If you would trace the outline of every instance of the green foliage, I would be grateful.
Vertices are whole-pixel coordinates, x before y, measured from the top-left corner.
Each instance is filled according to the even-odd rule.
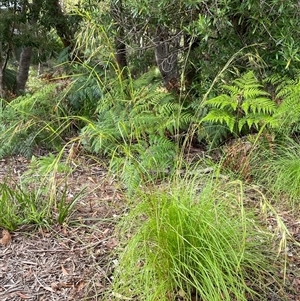
[[[248,0],[242,1],[230,0],[228,1],[220,1],[213,4],[209,1],[202,1],[191,11],[189,22],[184,28],[191,37],[192,46],[191,54],[188,58],[188,63],[195,67],[196,70],[201,70],[194,79],[198,84],[200,89],[209,79],[210,83],[219,71],[234,54],[247,45],[243,52],[248,57],[242,57],[234,61],[234,67],[230,69],[231,73],[226,73],[226,80],[233,75],[237,76],[242,73],[246,72],[250,69],[266,77],[271,72],[277,72],[282,75],[285,74],[292,74],[299,69],[299,53],[297,50],[299,46],[299,42],[296,37],[299,35],[299,11],[297,5],[297,1],[285,1],[279,0],[259,2],[256,0]],[[192,0],[191,3],[197,4]]]
[[[268,188],[269,192],[273,194],[273,197],[276,202],[280,200],[280,204],[284,203],[288,204],[292,207],[299,207],[300,189],[299,185],[300,177],[300,158],[299,160],[300,150],[299,141],[295,141],[287,137],[285,137],[273,147],[271,151],[266,149],[262,149],[252,158],[253,172],[256,182]]]
[[[113,174],[118,175],[122,183],[126,188],[129,195],[134,195],[140,186],[149,184],[158,179],[166,178],[173,170],[176,164],[176,160],[178,153],[178,148],[173,142],[164,137],[153,137],[147,142],[143,141],[139,141],[139,143],[121,145],[117,148],[110,161],[110,172]]]
[[[6,68],[4,72],[4,85],[7,90],[8,88],[8,91],[14,91],[16,83],[16,76],[17,74],[15,70],[10,69]]]
[[[19,226],[25,224],[34,224],[43,225],[47,224],[47,219],[49,219],[49,209],[46,203],[41,201],[40,196],[33,191],[27,190],[20,186],[11,186],[5,182],[0,184],[0,209],[1,213],[0,218],[0,226],[10,230],[15,230]]]
[[[204,122],[208,122],[225,124],[228,128],[230,132],[236,135],[247,134],[250,132],[253,127],[259,131],[264,126],[271,122],[272,116],[276,109],[276,103],[270,99],[270,95],[265,91],[263,87],[258,81],[252,71],[239,78],[234,80],[232,85],[222,85],[222,89],[226,91],[229,94],[222,94],[206,101],[205,105],[212,107],[206,116],[201,120]]]
[[[69,200],[68,191],[68,187],[66,184],[65,187],[62,193],[60,194],[59,199],[56,203],[57,208],[57,222],[61,225],[67,222],[68,222],[68,220],[71,216],[73,212],[73,208],[76,203],[82,196],[85,189],[80,190],[75,196],[73,196],[72,200]]]
[[[1,212],[0,221],[0,226],[12,230],[24,224],[35,224],[39,226],[47,226],[56,222],[60,224],[67,223],[72,215],[75,204],[83,195],[84,189],[74,194],[70,192],[66,179],[68,174],[72,171],[67,162],[62,162],[62,151],[56,156],[51,154],[40,158],[33,157],[28,169],[20,179],[20,185],[10,185],[5,183],[0,186],[0,208]]]
[[[275,135],[290,135],[299,131],[300,111],[300,105],[299,101],[300,93],[300,79],[298,75],[292,79],[275,75],[269,77],[265,80],[263,86],[256,78],[253,72],[249,72],[235,80],[230,84],[222,85],[220,89],[227,92],[207,100],[201,105],[206,114],[201,120],[202,129],[207,136],[202,133],[198,135],[199,139],[202,136],[213,145],[217,145],[212,141],[219,142],[227,138],[230,134],[236,136],[242,136],[257,132],[272,133]]]
[[[73,114],[88,117],[94,117],[95,112],[98,105],[102,97],[103,92],[101,86],[101,81],[99,77],[101,73],[101,69],[96,67],[92,68],[86,66],[85,71],[79,74],[80,70],[76,70],[76,76],[74,76],[72,84],[66,96],[67,101],[68,101],[71,108]]]
[[[1,129],[0,138],[0,157],[15,154],[21,154],[27,157],[31,156],[33,150],[37,144],[41,145],[47,145],[48,148],[55,148],[61,141],[61,135],[69,130],[71,120],[67,119],[63,119],[65,112],[59,97],[60,93],[60,86],[53,85],[46,85],[31,95],[29,94],[19,97],[8,103],[6,103],[0,114],[0,125]]]
[[[268,236],[261,232],[257,232],[253,220],[250,222],[243,206],[243,188],[235,183],[225,185],[199,183],[195,178],[177,182],[172,185],[155,189],[149,192],[141,192],[138,203],[133,203],[131,213],[124,218],[120,226],[120,238],[124,245],[119,254],[119,263],[116,267],[114,277],[111,296],[116,296],[113,300],[129,298],[136,298],[140,300],[174,300],[180,296],[186,300],[192,300],[196,298],[209,301],[226,300],[252,300],[255,287],[248,287],[248,280],[266,278],[265,270],[267,262],[266,255]],[[259,299],[263,300],[262,292]]]
[[[300,104],[299,100],[300,96],[300,74],[298,73],[293,79],[276,75],[276,74],[266,79],[266,82],[274,87],[275,100],[277,104],[277,109],[273,116],[274,120],[272,127],[277,130],[280,134],[288,135],[299,132],[300,110]]]
[[[33,190],[32,188],[28,188],[18,185],[10,185],[5,182],[0,184],[0,208],[1,212],[0,219],[0,227],[15,231],[20,226],[26,224],[35,224],[39,226],[47,226],[57,221],[60,224],[67,222],[73,212],[72,211],[75,204],[82,196],[84,190],[82,190],[70,198],[68,191],[68,187],[67,184],[61,193],[60,189],[55,189],[54,195],[55,199],[53,199],[53,186],[51,185],[47,187],[42,179],[41,186]],[[34,186],[37,183],[30,183]]]
[[[128,179],[136,179],[132,182],[139,183],[145,173],[160,174],[167,168],[173,168],[177,149],[175,136],[183,129],[189,125],[192,115],[183,111],[183,107],[177,102],[175,97],[161,89],[158,84],[155,84],[155,75],[151,72],[136,80],[129,80],[129,82],[112,82],[111,87],[107,87],[107,92],[99,102],[97,112],[97,121],[86,120],[87,125],[82,130],[81,136],[82,142],[90,151],[102,154],[107,155],[113,159],[111,163],[113,170],[119,169],[124,171],[123,178],[127,183],[132,181]],[[129,172],[130,176],[128,174],[125,170]]]
[[[66,172],[67,173],[71,171],[70,167],[66,164],[59,161],[60,157],[51,153],[50,153],[46,156],[45,156],[38,158],[34,156],[32,156],[30,164],[30,170],[25,174],[29,176],[30,176],[32,172],[32,171],[37,172],[41,176],[45,176],[49,174],[50,173],[62,173]]]

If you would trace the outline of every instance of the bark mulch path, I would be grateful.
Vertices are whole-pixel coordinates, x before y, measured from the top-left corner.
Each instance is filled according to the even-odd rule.
[[[62,225],[56,225],[45,228],[30,226],[25,226],[11,233],[11,241],[7,244],[0,244],[0,301],[41,300],[96,300],[104,300],[104,294],[110,286],[112,270],[118,263],[112,252],[119,245],[114,233],[114,228],[120,217],[127,209],[113,180],[108,178],[106,170],[101,164],[82,159],[68,179],[68,193],[75,193],[86,187],[84,197],[78,201],[70,223]],[[294,241],[290,240],[285,250],[288,258],[287,265],[287,283],[286,288],[289,301],[300,301],[300,223],[299,216],[293,216],[288,212],[281,211],[281,215],[287,226]],[[0,160],[0,184],[9,176],[10,179],[18,180],[27,169],[29,161],[22,157],[18,156]],[[275,226],[275,217],[269,216],[269,227]],[[275,294],[269,301],[281,301]]]
[[[76,209],[68,225],[57,225],[44,228],[29,226],[25,226],[11,233],[11,242],[6,245],[0,245],[0,301],[13,300],[103,300],[103,294],[109,286],[112,269],[117,262],[112,256],[112,250],[119,244],[113,234],[115,225],[122,213],[124,203],[114,184],[113,180],[108,179],[105,168],[93,164],[89,165],[84,164],[77,167],[68,180],[68,189],[70,193],[78,191],[85,186],[84,198],[78,201]],[[22,157],[13,157],[0,161],[0,183],[2,183],[9,174],[9,179],[18,179],[27,169],[29,161]]]

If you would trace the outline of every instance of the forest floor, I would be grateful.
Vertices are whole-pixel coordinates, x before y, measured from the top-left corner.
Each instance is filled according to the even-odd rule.
[[[108,177],[105,165],[83,157],[76,160],[76,167],[68,179],[68,193],[74,195],[86,186],[84,197],[77,202],[69,223],[62,225],[53,225],[43,228],[35,226],[24,226],[11,233],[11,242],[7,245],[0,245],[0,301],[17,300],[103,300],[103,295],[110,286],[113,269],[118,263],[113,251],[120,246],[118,241],[114,234],[115,227],[120,218],[128,209],[125,201],[114,180]],[[285,251],[287,258],[286,284],[284,290],[289,299],[284,299],[280,293],[272,291],[272,283],[270,283],[270,301],[286,300],[291,301],[300,301],[300,220],[287,211],[281,209],[280,214],[291,234],[291,238]],[[17,182],[27,169],[30,161],[22,157],[17,156],[0,160],[0,183],[8,178]],[[272,227],[274,220],[270,217],[268,227]],[[279,259],[274,258],[275,262]]]

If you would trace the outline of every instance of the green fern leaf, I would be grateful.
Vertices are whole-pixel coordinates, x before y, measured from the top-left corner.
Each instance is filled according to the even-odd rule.
[[[213,107],[221,109],[225,109],[227,107],[231,108],[234,110],[236,110],[238,105],[238,102],[236,98],[235,97],[231,97],[225,94],[222,94],[214,98],[210,99],[206,101],[206,104]]]
[[[235,119],[234,115],[233,115],[228,112],[220,110],[214,109],[213,109],[201,120],[204,122],[206,121],[211,122],[225,124],[226,124],[231,132],[234,132],[235,120]]]
[[[238,87],[231,85],[222,85],[222,88],[227,91],[228,91],[231,96],[233,96],[237,95],[241,93],[241,89]]]
[[[243,95],[245,99],[251,98],[249,99],[255,99],[264,96],[268,97],[271,95],[268,92],[261,90],[262,86],[260,85],[259,85],[252,87],[248,88],[248,87],[244,89]]]
[[[272,114],[275,112],[276,108],[276,106],[274,102],[267,98],[261,97],[257,97],[259,98],[251,99],[245,99],[242,104],[241,107],[245,113],[247,115],[249,112],[261,114],[259,113]]]

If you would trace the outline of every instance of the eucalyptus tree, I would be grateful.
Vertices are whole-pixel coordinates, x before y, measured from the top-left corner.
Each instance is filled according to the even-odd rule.
[[[9,59],[13,58],[18,61],[18,69],[15,78],[15,82],[13,86],[9,87],[12,92],[18,94],[23,93],[28,78],[28,74],[34,49],[40,49],[40,53],[46,48],[50,49],[54,46],[50,44],[46,47],[43,46],[47,43],[51,43],[53,41],[47,41],[49,33],[54,29],[61,41],[63,49],[64,46],[71,55],[73,53],[75,42],[74,35],[80,23],[78,18],[75,14],[65,10],[61,5],[59,0],[2,0],[0,3],[0,37],[1,41],[0,50],[0,97],[5,97],[5,92],[8,88],[5,84],[5,75],[7,70]],[[68,3],[70,9],[72,8]],[[73,8],[76,8],[74,4]]]
[[[9,87],[4,87],[4,77],[2,77],[2,96],[3,98],[5,89],[9,89],[12,92],[18,94],[25,90],[25,85],[27,81],[30,65],[33,47],[37,47],[43,37],[39,36],[39,29],[40,25],[38,23],[40,16],[40,12],[42,5],[42,1],[40,0],[30,1],[20,0],[1,1],[1,28],[0,32],[2,43],[2,51],[1,56],[2,62],[1,71],[3,76],[7,71],[7,66],[10,58],[13,58],[16,62],[18,59],[18,69],[15,78],[15,83]]]
[[[22,43],[18,71],[16,79],[16,93],[19,94],[25,90],[25,86],[28,79],[29,69],[30,67],[33,48],[38,46],[38,38],[39,26],[38,22],[40,17],[40,13],[42,5],[42,1],[38,0],[30,2],[26,1],[20,2],[21,10],[24,16],[24,21],[20,29],[20,33],[22,37]]]
[[[0,1],[0,42],[1,40],[0,49],[0,97],[3,98],[5,97],[5,76],[8,63],[9,60],[14,48],[14,45],[18,37],[18,30],[16,24],[20,23],[22,17],[20,13],[20,9],[19,5],[17,1]]]
[[[55,30],[61,41],[64,47],[68,49],[70,55],[74,54],[74,48],[76,43],[75,38],[75,32],[79,29],[80,23],[80,17],[77,13],[80,6],[80,1],[72,1],[73,5],[71,5],[67,2],[56,0],[34,0],[37,1],[42,1],[43,3],[42,7],[41,24],[50,31],[51,28],[55,29]],[[68,7],[63,7],[64,3]],[[77,58],[75,55],[73,58]]]
[[[300,57],[298,50],[300,46],[300,10],[299,1],[295,0],[288,1],[278,0],[269,1],[251,0],[201,0],[178,0],[174,1],[166,0],[134,0],[130,1],[110,0],[112,18],[116,27],[114,39],[119,43],[115,43],[119,60],[121,55],[120,66],[125,66],[124,61],[130,68],[134,67],[134,60],[139,63],[135,66],[140,72],[143,64],[147,67],[156,64],[161,73],[165,86],[170,89],[178,87],[180,81],[188,84],[192,81],[201,86],[202,82],[211,81],[232,57],[236,55],[232,72],[239,73],[253,68],[262,76],[267,76],[271,71],[292,73],[299,68]]]

